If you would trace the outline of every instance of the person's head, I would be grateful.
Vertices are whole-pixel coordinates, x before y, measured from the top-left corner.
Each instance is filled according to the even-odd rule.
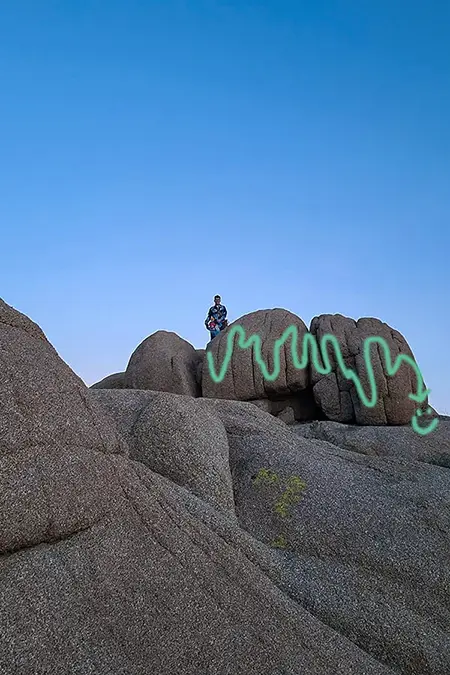
[[[214,303],[217,305],[219,305],[221,301],[221,299],[220,295],[216,295],[214,298]]]

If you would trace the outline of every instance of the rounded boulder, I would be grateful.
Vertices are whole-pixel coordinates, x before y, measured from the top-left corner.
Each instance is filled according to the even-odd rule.
[[[332,371],[326,375],[321,374],[311,365],[311,377],[315,400],[329,420],[341,422],[354,422],[361,425],[399,425],[409,423],[417,407],[416,403],[409,399],[409,394],[417,392],[417,379],[414,369],[404,361],[395,375],[389,375],[383,348],[374,344],[369,352],[376,386],[377,400],[375,406],[371,407],[366,406],[359,396],[354,383],[346,378],[338,365],[333,347],[327,347]],[[316,338],[319,344],[326,334],[335,335],[340,346],[344,364],[355,372],[360,381],[367,399],[371,398],[371,388],[364,356],[364,344],[366,339],[373,336],[382,337],[389,348],[392,365],[400,354],[405,354],[415,361],[414,356],[406,340],[399,332],[377,318],[361,318],[356,321],[338,314],[317,316],[311,321],[310,331]],[[426,408],[427,404],[426,400],[420,406]]]
[[[188,395],[195,397],[199,396],[200,389],[196,379],[198,356],[194,347],[175,333],[161,330],[149,336],[137,347],[131,357],[124,375],[124,388],[149,390]]]
[[[278,376],[273,381],[265,378],[259,361],[261,357],[270,375],[275,371],[275,344],[292,325],[295,329],[297,336],[297,354],[301,358],[303,336],[308,331],[305,323],[296,315],[284,309],[276,309],[260,310],[247,314],[229,326],[209,344],[207,351],[212,354],[216,374],[219,374],[227,354],[231,352],[229,337],[239,325],[245,332],[245,340],[258,335],[260,342],[260,354],[255,344],[243,350],[239,345],[239,335],[235,334],[231,343],[232,349],[231,358],[223,378],[220,382],[215,382],[211,375],[206,355],[205,354],[202,376],[202,389],[204,397],[247,401],[288,395],[306,389],[310,383],[308,368],[297,369],[292,358],[290,337],[279,348],[280,359]]]

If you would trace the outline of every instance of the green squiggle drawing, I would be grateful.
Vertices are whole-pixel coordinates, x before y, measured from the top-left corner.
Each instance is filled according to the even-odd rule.
[[[403,354],[398,354],[393,364],[388,343],[380,336],[372,336],[364,339],[363,352],[370,388],[370,397],[367,397],[356,373],[345,365],[339,343],[336,337],[331,334],[325,334],[320,341],[320,350],[315,336],[310,333],[304,333],[302,347],[302,359],[298,358],[298,328],[294,324],[288,327],[274,345],[274,370],[270,374],[261,355],[261,337],[255,334],[246,339],[245,331],[242,326],[234,325],[227,335],[227,351],[219,373],[216,373],[212,352],[207,351],[207,358],[211,379],[216,383],[220,383],[225,377],[232,355],[234,346],[233,341],[235,335],[239,336],[238,347],[242,349],[254,348],[254,357],[262,372],[264,379],[268,381],[276,380],[280,372],[280,349],[287,340],[291,337],[291,348],[292,360],[295,368],[300,370],[306,368],[310,361],[318,373],[326,375],[333,371],[327,349],[329,344],[333,347],[337,363],[344,377],[354,383],[358,395],[364,406],[371,408],[376,405],[378,398],[375,377],[370,357],[370,350],[373,345],[379,345],[384,353],[387,372],[389,376],[394,376],[404,362],[412,367],[416,375],[417,385],[417,394],[411,393],[407,397],[419,404],[423,403],[431,391],[425,388],[421,372],[417,364],[410,356]],[[420,407],[411,418],[412,429],[421,435],[427,435],[437,427],[438,421],[435,417],[427,427],[421,427],[418,423],[418,419],[422,414]],[[325,365],[321,366],[320,354]],[[431,413],[431,408],[427,408],[427,412]]]

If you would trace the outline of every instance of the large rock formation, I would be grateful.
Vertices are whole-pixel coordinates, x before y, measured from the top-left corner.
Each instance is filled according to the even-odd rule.
[[[267,409],[276,416],[289,407],[292,419],[302,420],[315,419],[319,413],[311,393],[309,369],[297,369],[293,363],[290,338],[279,348],[280,360],[279,376],[273,381],[266,380],[257,359],[258,355],[254,346],[243,350],[237,346],[238,336],[233,339],[235,345],[228,368],[221,382],[217,383],[212,378],[205,356],[202,375],[202,393],[204,397],[258,402],[271,401],[276,403],[267,403]],[[216,373],[220,372],[222,365],[229,350],[228,336],[237,324],[243,328],[247,339],[257,334],[261,341],[261,356],[270,374],[274,371],[275,344],[290,326],[294,326],[298,336],[298,354],[301,359],[302,338],[307,331],[306,325],[299,317],[286,310],[278,309],[256,311],[246,315],[232,324],[212,341],[208,348],[213,357]]]
[[[167,392],[190,395],[195,397],[199,395],[200,391],[196,376],[199,357],[193,346],[173,332],[163,331],[157,331],[142,342],[132,354],[125,373],[124,382],[126,388],[163,391]]]
[[[371,351],[371,362],[373,366],[378,395],[377,405],[371,408],[365,406],[361,401],[353,383],[345,378],[337,364],[333,349],[329,348],[330,362],[334,370],[329,375],[322,375],[313,368],[310,372],[316,401],[327,417],[331,420],[342,422],[355,422],[361,425],[386,425],[407,424],[415,412],[416,404],[407,397],[418,390],[414,370],[404,363],[393,377],[388,375],[384,358],[378,348],[373,347]],[[321,315],[312,320],[310,330],[319,343],[324,335],[333,334],[339,342],[345,365],[355,371],[361,381],[367,396],[371,393],[363,353],[363,345],[366,338],[373,336],[382,337],[388,344],[393,364],[398,354],[405,354],[414,359],[413,353],[402,335],[378,319],[370,318],[362,318],[357,321],[340,315]],[[426,409],[426,400],[423,405]]]
[[[2,302],[0,306],[0,498],[0,673],[7,675],[67,674],[180,675],[216,674],[257,675],[386,675],[394,671],[342,634],[302,607],[302,598],[293,598],[294,591],[283,591],[276,585],[281,570],[271,561],[270,550],[238,527],[234,519],[129,456],[125,440],[95,397],[99,391],[89,392],[58,356],[37,326]],[[440,612],[440,573],[435,579],[433,605],[421,607],[425,629],[428,615]],[[434,672],[438,673],[428,653],[440,645],[445,616],[435,623],[434,642],[424,654]],[[432,559],[429,575],[434,572],[435,544],[430,526],[426,539]],[[234,461],[239,492],[242,472],[246,471],[247,458],[240,468]],[[416,569],[422,569],[423,545],[418,547]],[[228,439],[240,426],[232,420]],[[420,632],[421,640],[427,642],[429,634]],[[405,547],[401,538],[396,547]]]
[[[423,456],[435,455],[439,439],[418,436],[412,429],[385,429],[383,457],[364,456],[364,437],[369,436],[369,429],[354,429],[361,437],[361,445],[354,444],[352,450],[343,449],[329,441],[296,438],[291,429],[248,404],[199,399],[197,405],[212,407],[222,420],[229,436],[230,459],[237,516],[242,527],[263,542],[279,547],[274,556],[279,574],[277,583],[293,598],[317,617],[398,672],[413,675],[442,675],[450,670],[450,474],[447,469],[418,462],[417,451],[409,448],[421,442]],[[291,506],[289,517],[281,517],[275,507],[289,481],[295,475],[306,484],[301,502]],[[450,442],[450,421],[441,431],[440,441]],[[403,430],[403,452],[399,451],[397,438]],[[391,454],[388,432],[393,432],[393,449]],[[262,468],[269,480],[258,481]],[[299,430],[323,424],[298,425]]]
[[[274,369],[275,344],[291,326],[297,333],[296,349],[298,360],[302,362],[304,337],[308,332],[305,324],[299,317],[284,309],[258,310],[246,315],[232,324],[209,344],[207,350],[195,348],[174,333],[159,331],[146,339],[133,353],[125,373],[113,374],[91,387],[97,389],[109,389],[120,388],[162,391],[199,397],[249,401],[258,407],[290,424],[297,421],[328,420],[364,425],[397,425],[408,424],[415,413],[417,404],[409,398],[409,394],[417,392],[416,374],[411,366],[404,363],[393,377],[388,372],[384,353],[378,346],[370,351],[377,393],[377,404],[369,408],[361,401],[353,382],[345,377],[338,365],[334,349],[327,347],[332,370],[327,376],[319,372],[310,352],[307,365],[301,369],[297,368],[292,356],[292,341],[289,337],[278,351],[280,358],[279,376],[273,381],[266,379],[256,356],[255,345],[242,349],[239,345],[239,335],[234,336],[230,361],[220,382],[216,382],[211,376],[208,355],[212,356],[216,374],[220,373],[222,365],[230,349],[230,334],[238,325],[244,329],[246,341],[255,336],[260,339],[261,351],[260,356],[270,374]],[[376,336],[383,338],[389,347],[392,364],[401,353],[414,359],[411,349],[401,334],[378,319],[364,318],[357,321],[340,315],[321,315],[312,319],[310,333],[320,346],[322,338],[328,334],[333,335],[339,343],[345,365],[357,375],[367,396],[372,394],[363,352],[365,338]],[[428,406],[426,398],[419,406],[427,414]],[[324,363],[319,349],[319,364],[323,368]]]
[[[351,427],[331,422],[317,422],[297,426],[292,429],[306,439],[300,439],[280,421],[260,411],[250,403],[209,399],[188,399],[149,392],[91,392],[109,407],[113,417],[132,439],[135,432],[129,411],[132,406],[136,417],[144,413],[150,421],[154,411],[157,425],[159,407],[173,401],[177,408],[186,399],[193,417],[201,412],[220,419],[227,433],[236,512],[240,525],[251,535],[267,546],[275,546],[267,573],[288,595],[314,615],[369,653],[404,675],[440,675],[450,667],[448,654],[450,623],[450,571],[446,562],[450,555],[450,474],[441,466],[428,466],[418,462],[438,463],[433,460],[450,445],[450,422],[445,422],[435,435],[420,437],[410,428]],[[273,507],[292,475],[305,480],[304,497],[288,518],[281,518]],[[256,480],[262,469],[276,473],[278,484],[258,485]],[[176,443],[165,443],[167,468],[179,455]],[[181,418],[176,430],[190,429],[191,420]],[[126,409],[126,425],[120,418],[120,406]]]
[[[187,488],[214,507],[234,516],[234,501],[230,467],[227,435],[220,419],[210,411],[199,409],[192,398],[160,392],[126,391],[119,392],[100,390],[95,392],[95,400],[100,401],[111,417],[111,421],[126,438],[130,448],[130,457],[143,463],[154,471]]]

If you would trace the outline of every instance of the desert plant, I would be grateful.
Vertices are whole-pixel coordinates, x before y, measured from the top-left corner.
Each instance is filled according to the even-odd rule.
[[[275,505],[275,511],[282,517],[287,517],[289,514],[289,506],[297,504],[302,499],[304,490],[306,489],[306,482],[297,476],[291,476],[287,482],[287,487]]]
[[[263,468],[259,470],[259,471],[254,480],[256,484],[267,483],[273,484],[279,482],[279,476],[274,472],[269,469]]]
[[[281,533],[271,542],[271,546],[275,548],[286,549],[289,545],[286,537],[285,534]]]
[[[281,517],[285,518],[291,515],[289,509],[300,501],[307,486],[305,481],[298,476],[295,475],[288,478],[283,492],[279,498],[275,503],[274,508],[275,513]],[[255,484],[259,485],[263,484],[270,485],[276,485],[281,484],[281,478],[273,471],[266,468],[261,468],[258,472],[254,479]],[[271,546],[284,549],[288,547],[288,543],[285,534],[280,534],[277,538],[272,541]]]

